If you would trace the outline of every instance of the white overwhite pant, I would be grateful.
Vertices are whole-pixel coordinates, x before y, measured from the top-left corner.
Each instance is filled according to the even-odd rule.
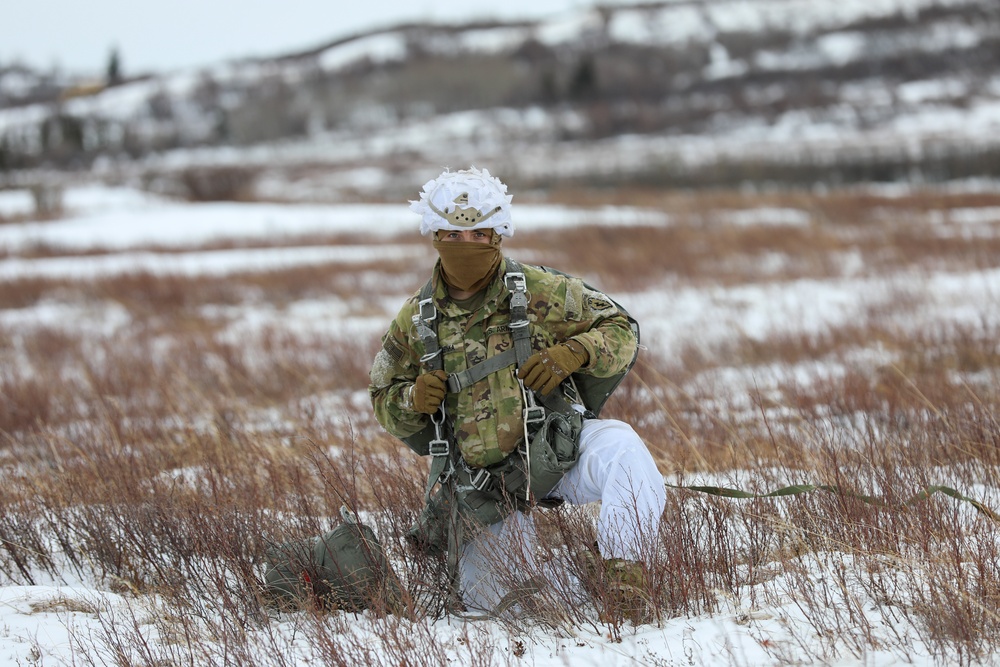
[[[620,420],[584,420],[580,441],[579,462],[565,475],[550,495],[578,505],[600,501],[602,505],[597,525],[598,545],[602,557],[641,560],[644,548],[655,540],[666,500],[664,480],[644,443],[631,427]],[[464,602],[470,610],[489,610],[496,606],[513,582],[524,577],[498,566],[502,563],[534,563],[536,541],[534,523],[530,516],[515,511],[504,520],[493,525],[463,547],[459,565],[459,580]]]

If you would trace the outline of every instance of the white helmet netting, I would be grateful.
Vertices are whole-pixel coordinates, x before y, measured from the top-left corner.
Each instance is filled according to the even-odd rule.
[[[424,185],[418,201],[410,201],[410,209],[421,216],[420,233],[425,235],[442,230],[494,229],[500,236],[513,236],[514,227],[510,212],[512,196],[506,194],[507,186],[485,169],[481,171],[473,167],[468,170],[446,171]]]

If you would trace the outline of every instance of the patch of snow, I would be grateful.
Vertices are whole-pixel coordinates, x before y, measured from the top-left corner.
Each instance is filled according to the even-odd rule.
[[[820,36],[816,41],[816,47],[826,58],[830,63],[836,66],[842,66],[864,57],[867,45],[867,38],[863,33],[855,32],[838,32]]]
[[[0,217],[5,217],[24,216],[33,213],[35,209],[35,204],[33,196],[30,191],[22,189],[0,191]]]
[[[92,304],[68,303],[47,300],[22,308],[0,309],[0,325],[11,331],[30,331],[36,328],[63,329],[105,337],[113,335],[116,331],[129,325],[132,320],[128,310],[120,304],[113,302],[104,302]],[[5,277],[0,273],[0,280]]]
[[[809,213],[800,209],[780,208],[755,208],[753,209],[714,212],[713,216],[728,224],[743,227],[760,225],[773,226],[806,227],[811,223],[811,217]]]
[[[921,104],[930,101],[948,100],[966,95],[968,91],[968,83],[955,79],[937,79],[933,80],[910,81],[897,87],[897,94],[901,101],[911,104]]]
[[[225,250],[183,253],[131,252],[92,256],[66,256],[31,259],[12,258],[0,260],[0,279],[35,277],[86,279],[141,272],[157,275],[223,275],[242,272],[278,270],[295,266],[337,263],[361,263],[382,260],[405,259],[426,255],[426,250],[417,246],[383,246],[346,246]]]
[[[71,250],[98,249],[125,249],[140,246],[182,247],[226,240],[292,238],[303,235],[361,233],[383,237],[412,231],[416,235],[419,220],[405,204],[301,205],[225,203],[179,204],[153,200],[140,217],[128,206],[117,207],[95,195],[95,201],[106,202],[108,210],[102,213],[88,213],[53,222],[19,223],[0,226],[0,248],[12,253],[39,246]],[[539,228],[586,224],[664,224],[667,219],[663,212],[625,207],[607,207],[596,209],[535,205],[518,205],[515,200],[513,212],[517,226]]]
[[[361,38],[326,50],[319,56],[318,65],[328,72],[362,60],[368,60],[378,63],[405,59],[407,53],[407,49],[404,36],[399,34],[376,34]]]

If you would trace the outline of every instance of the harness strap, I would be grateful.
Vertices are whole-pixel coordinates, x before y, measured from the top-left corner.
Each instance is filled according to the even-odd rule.
[[[506,257],[507,271],[505,278],[506,286],[511,293],[510,304],[510,326],[518,367],[522,366],[533,353],[530,340],[527,313],[528,298],[525,279],[521,265],[512,259]],[[552,391],[549,395],[545,396],[536,393],[538,401],[548,409],[565,414],[571,414],[573,410],[572,406],[556,391]]]
[[[429,502],[434,488],[438,482],[445,483],[452,477],[455,471],[455,461],[457,457],[452,451],[451,443],[445,435],[445,416],[443,407],[431,417],[435,431],[435,438],[429,442],[428,453],[431,457],[427,483],[425,489],[425,502]]]
[[[525,277],[521,265],[515,261],[507,258],[507,271],[504,279],[507,287],[511,294],[510,301],[510,326],[518,368],[532,355],[527,314],[527,308],[528,302]]]
[[[447,383],[449,392],[455,393],[483,379],[492,374],[517,362],[515,350],[507,350],[465,370],[449,375]]]
[[[559,391],[554,390],[547,395],[536,394],[538,401],[542,403],[547,409],[553,411],[568,415],[573,413],[574,409],[570,403],[563,398]],[[563,382],[569,382],[569,378]]]
[[[433,286],[429,280],[421,290],[418,305],[418,312],[413,315],[411,319],[424,346],[425,353],[419,360],[429,371],[443,370],[443,361],[438,339],[436,328],[437,310],[433,300]]]
[[[412,321],[424,346],[425,354],[420,358],[420,362],[427,371],[443,370],[443,358],[436,329],[437,309],[434,303],[432,282],[428,281],[422,288],[419,295],[418,310],[412,317]],[[436,436],[428,444],[428,453],[431,457],[427,483],[425,489],[425,501],[429,502],[434,488],[438,482],[445,484],[454,473],[456,455],[445,432],[446,424],[443,403],[438,412],[431,416]]]

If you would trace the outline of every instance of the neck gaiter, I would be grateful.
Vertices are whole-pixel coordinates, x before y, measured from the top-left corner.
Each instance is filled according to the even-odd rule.
[[[470,242],[459,242],[434,240],[433,245],[440,255],[442,276],[448,286],[464,291],[477,292],[484,288],[496,274],[502,260],[502,256],[499,245]]]

